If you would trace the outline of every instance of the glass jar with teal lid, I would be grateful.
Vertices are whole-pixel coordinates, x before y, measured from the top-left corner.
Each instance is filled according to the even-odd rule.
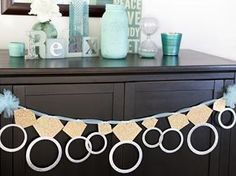
[[[19,42],[10,42],[8,48],[9,46],[9,56],[12,57],[24,57],[25,55],[25,43]]]
[[[103,16],[102,18],[101,31],[101,51],[103,58],[112,59],[121,59],[126,58],[128,51],[128,19],[127,12],[124,6],[122,5],[107,4],[106,7],[106,11]]]

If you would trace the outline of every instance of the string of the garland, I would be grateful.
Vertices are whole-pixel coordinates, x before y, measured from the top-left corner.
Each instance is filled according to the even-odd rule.
[[[126,121],[115,121],[117,120],[104,121],[97,119],[75,119],[67,117],[59,116],[54,116],[34,110],[31,110],[38,116],[46,116],[64,121],[81,121],[87,124],[94,124],[107,123],[116,125],[122,122],[131,122],[129,121],[136,122],[140,122],[146,120],[155,118],[156,119],[165,118],[172,115],[180,113],[185,113],[189,111],[194,107],[197,107],[195,106],[191,107],[190,107],[182,109],[176,112],[168,112],[157,114],[155,115],[142,118],[137,118],[132,120]],[[0,94],[0,113],[3,113],[4,117],[8,118],[12,117],[14,110],[21,108],[25,108],[24,107],[19,105],[19,99],[14,96],[11,91],[7,90],[3,90],[3,94]],[[226,102],[226,105],[232,108],[234,108],[236,103],[236,85],[232,86],[231,86],[227,89],[227,93],[224,94],[224,98]],[[214,99],[213,99],[200,104],[200,105],[197,106],[204,105],[209,106],[213,104],[218,100]]]
[[[194,107],[197,107],[195,106],[187,108],[185,108],[180,110],[176,112],[170,112],[162,113],[147,117],[134,119],[133,120],[125,121],[118,121],[112,120],[108,121],[104,121],[96,119],[75,119],[67,117],[59,116],[54,116],[44,113],[34,110],[30,109],[28,109],[35,113],[35,115],[40,117],[41,116],[48,116],[51,118],[55,118],[64,121],[81,121],[87,124],[96,125],[102,123],[108,123],[114,125],[118,124],[122,122],[124,122],[124,123],[132,121],[133,122],[142,122],[142,121],[155,118],[155,119],[159,119],[168,117],[175,114],[181,113],[185,113],[189,111]],[[212,100],[204,102],[198,106],[204,105],[209,106],[213,104],[217,100],[215,99]],[[24,108],[26,107],[20,106],[18,107],[20,108]]]

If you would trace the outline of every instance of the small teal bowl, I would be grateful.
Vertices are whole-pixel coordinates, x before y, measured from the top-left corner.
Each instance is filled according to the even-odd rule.
[[[20,42],[13,42],[9,43],[9,56],[12,57],[24,57],[25,55],[25,44]]]
[[[182,34],[180,33],[162,33],[161,35],[162,43],[163,55],[170,56],[177,56],[179,54],[180,46],[182,38]]]

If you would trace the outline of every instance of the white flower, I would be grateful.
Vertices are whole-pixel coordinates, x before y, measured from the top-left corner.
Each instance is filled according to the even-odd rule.
[[[63,15],[59,12],[59,7],[56,2],[56,0],[32,0],[31,7],[31,12],[30,10],[29,14],[37,15],[38,19],[41,23],[46,22],[52,20],[53,17],[59,17]]]

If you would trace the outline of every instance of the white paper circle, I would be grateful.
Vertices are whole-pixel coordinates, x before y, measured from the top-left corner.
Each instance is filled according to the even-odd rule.
[[[202,124],[194,126],[189,132],[188,134],[187,141],[188,146],[190,150],[194,153],[198,155],[206,155],[213,151],[216,147],[218,143],[219,136],[217,131],[215,127],[212,125],[208,123],[204,123],[206,124]],[[204,151],[200,151],[195,149],[192,144],[191,141],[191,139],[193,132],[197,129],[201,127],[207,127],[211,129],[212,129],[212,132],[213,130],[215,136],[215,140],[213,144],[208,150]]]
[[[5,151],[8,152],[12,152],[10,153],[15,152],[16,152],[22,149],[25,145],[27,141],[27,134],[25,130],[25,129],[18,125],[14,124],[10,124],[5,126],[0,130],[0,148]],[[8,148],[5,146],[3,144],[1,140],[2,134],[4,131],[5,130],[8,128],[10,128],[11,127],[15,127],[20,129],[23,133],[24,137],[23,141],[20,146],[19,146],[15,148]]]
[[[160,147],[163,152],[168,153],[174,153],[178,151],[182,146],[184,141],[184,139],[183,135],[180,130],[172,128],[168,128],[170,129],[165,130],[162,134],[160,138]],[[173,132],[171,131],[176,132],[177,132],[178,135],[179,133],[180,138],[180,142],[179,144],[175,149],[169,150],[164,147],[163,144],[164,135],[168,133],[169,132]]]
[[[26,160],[29,167],[35,171],[40,172],[46,172],[51,170],[57,166],[61,159],[62,155],[62,149],[60,144],[56,139],[48,137],[41,137],[37,138],[31,142],[27,149],[26,154]],[[47,167],[41,168],[43,167],[38,167],[33,164],[30,157],[30,154],[33,147],[36,143],[37,143],[41,141],[50,141],[55,144],[58,150],[58,155],[54,163]]]
[[[136,142],[132,141],[122,141],[120,142],[115,145],[114,145],[109,154],[109,160],[111,165],[114,170],[120,173],[125,174],[130,173],[137,169],[141,163],[143,158],[143,153],[141,148]],[[116,166],[114,162],[113,157],[115,150],[122,145],[124,145],[125,144],[129,144],[135,146],[138,151],[139,157],[137,162],[132,168],[126,169],[121,169]]]
[[[234,127],[236,123],[236,115],[234,110],[229,108],[227,108],[225,109],[219,113],[218,118],[218,122],[221,127],[225,129],[230,129]],[[233,115],[233,121],[231,125],[224,125],[222,121],[222,116],[224,112],[225,112],[228,111],[232,113]]]
[[[88,152],[95,155],[102,154],[100,153],[104,152],[107,146],[107,138],[105,137],[106,136],[98,132],[93,132],[95,133],[91,133],[87,138],[85,144],[85,146]],[[90,139],[95,136],[100,136],[102,137],[104,141],[104,145],[102,149],[98,151],[93,151],[92,149],[92,145],[90,146],[91,142]]]
[[[162,141],[161,139],[160,141],[160,136],[158,142],[155,144],[150,144],[146,141],[146,137],[147,133],[149,133],[151,131],[157,131],[160,135],[161,136],[162,135],[162,131],[158,128],[157,128],[153,127],[155,128],[150,128],[145,131],[142,136],[142,140],[145,146],[149,148],[155,148],[159,146]]]
[[[91,153],[89,151],[86,156],[80,159],[74,159],[70,156],[69,151],[69,147],[72,142],[76,140],[80,140],[80,139],[85,141],[86,143],[87,138],[86,138],[82,136],[78,137],[70,139],[66,145],[65,150],[66,157],[69,158],[67,159],[73,163],[81,163],[88,159]],[[90,141],[88,141],[89,147],[92,148],[92,145]]]

